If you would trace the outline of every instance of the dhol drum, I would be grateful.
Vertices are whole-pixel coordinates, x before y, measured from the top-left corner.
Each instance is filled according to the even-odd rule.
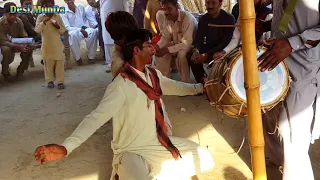
[[[219,110],[225,114],[232,117],[243,117],[247,116],[246,92],[244,86],[244,80],[243,59],[241,47],[234,50],[223,58],[215,60],[205,86],[207,94],[211,105],[215,106]],[[260,80],[260,101],[262,113],[266,113],[278,104],[279,102],[283,101],[288,91],[290,83],[290,78],[287,67],[283,61],[278,66],[271,71],[259,72]],[[257,51],[257,58],[261,56],[267,49],[263,47],[259,47]]]

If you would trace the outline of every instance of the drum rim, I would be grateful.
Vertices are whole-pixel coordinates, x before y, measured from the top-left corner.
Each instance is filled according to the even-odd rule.
[[[274,100],[270,102],[264,104],[260,104],[261,108],[261,109],[273,107],[279,103],[279,102],[283,101],[289,89],[290,85],[290,75],[286,64],[282,61],[279,65],[283,65],[284,73],[286,74],[285,86],[281,92],[280,96]],[[235,59],[230,65],[230,71],[227,72],[226,77],[227,79],[226,84],[229,88],[230,86],[229,92],[231,96],[240,102],[243,102],[246,106],[247,104],[247,100],[243,100],[239,95],[234,92],[236,92],[234,88],[231,83],[231,73],[234,66],[239,59],[242,54],[242,49],[243,48],[239,48],[239,51],[241,51],[238,55],[235,56],[236,61]],[[266,52],[267,48],[262,46],[261,46],[257,48],[261,49],[259,50],[265,50]],[[259,80],[259,88],[261,87],[260,78]],[[260,92],[259,90],[259,94],[260,96]]]

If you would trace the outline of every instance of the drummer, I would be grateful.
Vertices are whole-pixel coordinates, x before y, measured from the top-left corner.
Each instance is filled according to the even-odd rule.
[[[284,149],[284,159],[283,180],[314,180],[313,171],[308,152],[309,152],[310,142],[313,143],[320,135],[320,119],[319,115],[320,111],[319,101],[320,90],[319,86],[320,78],[320,28],[319,26],[320,18],[319,14],[320,4],[319,0],[300,0],[295,7],[294,14],[290,18],[289,24],[282,20],[286,9],[293,0],[274,0],[273,6],[274,10],[274,15],[271,28],[276,40],[270,40],[265,43],[267,45],[272,45],[265,54],[258,59],[259,61],[263,60],[259,67],[260,71],[266,71],[271,70],[281,62],[285,60],[289,70],[293,82],[285,100],[284,107],[281,111],[278,122],[278,131],[282,139]],[[280,26],[287,30],[285,34],[279,31]]]
[[[206,7],[208,12],[200,18],[196,35],[194,43],[194,48],[187,54],[189,66],[190,65],[194,75],[197,82],[201,82],[204,76],[205,72],[203,68],[203,63],[209,63],[212,59],[213,54],[220,51],[230,42],[234,28],[232,27],[209,27],[208,24],[225,25],[234,25],[235,21],[234,17],[230,14],[221,9],[222,0],[206,0]]]
[[[270,38],[270,33],[265,33],[270,30],[270,22],[273,16],[272,11],[272,10],[263,2],[267,0],[254,0],[255,9],[256,15],[256,25],[255,30],[256,36],[256,40],[261,41],[264,39],[266,39]],[[228,54],[239,45],[241,42],[240,28],[238,27],[234,30],[232,38],[228,45],[221,51],[218,52],[213,55],[213,59],[216,59]]]

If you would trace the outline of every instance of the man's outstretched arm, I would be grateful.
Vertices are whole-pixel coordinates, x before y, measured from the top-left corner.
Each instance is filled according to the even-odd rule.
[[[125,101],[125,96],[123,90],[116,84],[110,84],[108,87],[104,96],[97,108],[84,118],[82,122],[78,126],[75,130],[61,145],[51,144],[38,147],[35,153],[36,160],[40,161],[44,164],[47,161],[51,161],[60,159],[70,154],[73,150],[79,146],[85,141],[98,129],[107,122],[114,116],[115,116],[122,107]]]

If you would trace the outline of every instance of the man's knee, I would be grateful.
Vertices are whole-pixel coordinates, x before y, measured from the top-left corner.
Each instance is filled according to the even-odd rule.
[[[3,62],[1,63],[7,63],[9,64],[13,62],[15,53],[13,49],[7,46],[1,46],[1,49],[3,57]]]
[[[189,51],[190,50],[180,50],[179,52],[178,50],[177,57],[178,59],[183,60],[187,60],[187,55]]]

